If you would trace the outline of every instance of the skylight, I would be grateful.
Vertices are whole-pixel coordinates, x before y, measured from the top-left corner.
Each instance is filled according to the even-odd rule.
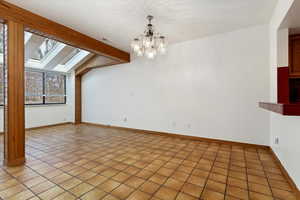
[[[47,38],[32,56],[32,59],[41,60],[49,54],[55,47],[58,42],[54,40],[52,40]]]
[[[54,70],[57,71],[63,72],[67,72],[73,69],[74,69],[79,66],[88,59],[92,57],[93,53],[92,55],[90,52],[83,50],[79,50],[76,54],[65,63],[60,64],[55,67]]]
[[[33,33],[25,32],[24,39],[25,57],[24,55],[25,67],[30,68],[49,71],[54,71],[67,73],[79,66],[94,55],[87,51],[77,48],[71,46],[48,38],[43,37],[39,35]],[[3,32],[1,27],[0,30],[0,47],[4,46],[3,45]],[[0,48],[0,58],[4,57],[3,56],[3,48]],[[2,64],[2,58],[0,64]]]
[[[44,36],[37,35],[33,33],[25,32],[25,67],[38,69],[42,70],[64,72],[68,72],[73,69],[77,67],[93,55],[91,53],[51,39],[43,37]]]
[[[67,63],[75,57],[80,51],[80,49],[76,48],[73,52],[68,55],[65,60],[60,64],[65,65],[67,64],[65,63]]]

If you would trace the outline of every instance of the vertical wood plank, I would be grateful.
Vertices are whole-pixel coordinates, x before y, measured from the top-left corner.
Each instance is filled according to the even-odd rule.
[[[75,78],[75,124],[80,124],[82,121],[82,111],[81,94],[81,77],[80,75],[76,75]]]
[[[4,125],[5,139],[5,147],[4,164],[10,166],[16,166],[24,164],[25,160],[25,128],[24,95],[24,29],[23,25],[12,21],[7,21],[7,63],[6,67],[7,79],[7,88],[5,104],[5,121]]]

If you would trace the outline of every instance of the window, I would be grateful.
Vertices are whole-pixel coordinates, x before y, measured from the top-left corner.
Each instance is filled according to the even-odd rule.
[[[65,75],[63,75],[55,73],[45,73],[45,103],[65,103],[66,99],[65,92]]]
[[[29,71],[25,71],[25,104],[43,104],[43,73],[41,72]]]
[[[60,64],[65,65],[73,59],[81,50],[77,48],[78,49],[73,50],[66,58],[66,59]]]
[[[33,71],[27,70],[25,73],[25,85],[26,89],[25,96],[25,104],[29,105],[50,104],[65,104],[66,102],[66,77],[65,75],[53,72],[45,72]]]
[[[37,60],[41,60],[45,58],[51,51],[55,49],[55,48],[58,43],[57,41],[53,40],[47,38],[47,39],[44,40],[44,41],[38,49],[34,52],[33,51],[32,58],[32,59]],[[41,37],[40,35],[39,37]]]

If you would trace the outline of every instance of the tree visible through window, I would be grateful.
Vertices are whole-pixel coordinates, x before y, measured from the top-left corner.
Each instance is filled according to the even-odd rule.
[[[25,104],[29,105],[40,104],[66,104],[66,77],[65,75],[53,72],[45,72],[33,71],[25,70]],[[0,105],[4,104],[3,69],[2,65],[0,63]]]
[[[65,76],[60,74],[50,73],[46,73],[45,76],[45,103],[64,103],[65,101]]]
[[[27,70],[25,74],[25,79],[26,93],[25,104],[65,104],[66,102],[66,76],[62,74],[53,72],[49,72],[29,71]]]
[[[41,72],[30,71],[26,71],[25,74],[25,103],[28,104],[43,104],[43,73]]]
[[[66,102],[66,87],[65,83],[66,77],[65,75],[53,72],[45,72],[33,71],[27,70],[25,73],[25,104],[65,104]]]

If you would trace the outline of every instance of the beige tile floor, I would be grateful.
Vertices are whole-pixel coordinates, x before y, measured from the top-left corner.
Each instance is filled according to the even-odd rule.
[[[291,188],[281,173],[269,151],[257,148],[244,148],[240,146],[223,145],[215,143],[187,140],[155,135],[135,133],[134,132],[83,125],[78,126],[70,125],[64,125],[51,128],[46,128],[28,132],[26,136],[26,149],[27,161],[25,166],[11,168],[0,166],[0,199],[29,199],[33,200],[40,199],[80,199],[84,200],[91,199],[118,200],[122,199],[135,200],[193,200],[197,199],[208,200],[296,200]],[[3,148],[3,137],[0,135],[1,152]]]

